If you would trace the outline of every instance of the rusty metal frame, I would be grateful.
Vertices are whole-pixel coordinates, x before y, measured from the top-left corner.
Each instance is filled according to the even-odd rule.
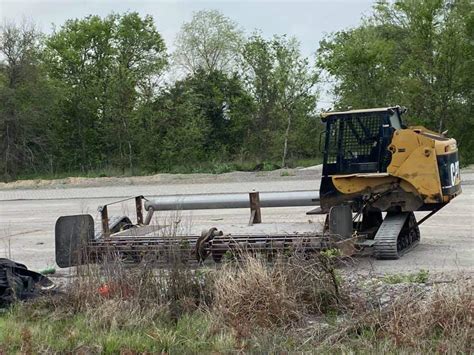
[[[135,205],[137,221],[137,225],[148,224],[145,222],[144,224],[143,209],[143,200],[147,199],[142,195],[138,195],[140,196],[132,197],[113,202],[105,205],[99,206],[98,211],[101,215],[101,222],[103,234],[104,238],[109,238],[111,234],[109,223],[108,208],[109,205],[120,203],[126,201],[133,199],[135,200]]]
[[[275,234],[241,234],[235,235],[225,234],[221,231],[216,231],[210,239],[203,241],[202,236],[195,235],[187,236],[151,236],[147,237],[127,236],[113,236],[108,239],[100,239],[90,241],[87,248],[90,260],[100,259],[109,254],[124,253],[122,255],[138,257],[153,254],[157,257],[156,261],[166,262],[167,254],[179,253],[187,256],[187,261],[197,260],[202,262],[208,255],[217,262],[228,252],[238,255],[242,253],[257,253],[261,252],[273,254],[288,251],[315,252],[342,245],[353,252],[353,248],[347,248],[347,243],[353,244],[355,237],[345,240],[336,236],[332,236],[317,232],[313,233]],[[200,255],[196,255],[196,248],[199,248]],[[200,238],[204,243],[199,245]]]
[[[151,208],[147,211],[147,214],[145,218],[144,225],[149,225],[153,216],[154,212],[154,210],[155,209]]]
[[[137,223],[138,225],[142,225],[143,223],[143,204],[142,202],[144,198],[142,195],[135,197],[135,203],[136,209]]]
[[[261,215],[261,209],[259,192],[250,192],[249,195],[250,205],[250,209],[251,213],[250,215],[249,226],[253,225],[254,224],[258,224],[262,222]]]
[[[107,205],[103,205],[98,208],[99,213],[100,211],[101,217],[101,221],[103,234],[104,238],[109,238],[111,233],[110,232],[109,224],[108,211]]]

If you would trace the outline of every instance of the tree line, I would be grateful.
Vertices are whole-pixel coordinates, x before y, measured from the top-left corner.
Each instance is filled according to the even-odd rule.
[[[421,124],[438,131],[447,131],[459,141],[463,164],[474,162],[470,155],[474,151],[473,80],[473,51],[474,17],[470,0],[402,0],[394,3],[379,1],[358,27],[330,34],[321,41],[314,57],[308,58],[302,55],[297,39],[283,35],[265,38],[258,30],[247,36],[239,25],[218,11],[206,10],[196,12],[191,21],[183,25],[174,44],[175,50],[170,53],[151,16],[142,16],[134,12],[69,20],[48,35],[41,33],[31,24],[5,22],[0,30],[0,176],[4,181],[30,175],[86,174],[90,172],[112,170],[118,173],[149,173],[161,171],[192,171],[195,167],[226,163],[272,163],[284,167],[300,159],[313,159],[321,156],[318,147],[321,128],[316,107],[319,91],[328,89],[334,99],[333,109],[374,107],[400,104],[409,107],[409,124]]]

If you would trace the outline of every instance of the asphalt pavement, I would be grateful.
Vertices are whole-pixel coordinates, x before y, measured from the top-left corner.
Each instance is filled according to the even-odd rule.
[[[55,264],[54,249],[54,226],[57,218],[62,215],[89,213],[94,217],[98,217],[97,206],[130,196],[143,195],[148,197],[175,194],[268,191],[314,190],[319,188],[319,180],[317,176],[288,177],[282,176],[275,176],[250,180],[243,178],[240,173],[235,180],[217,182],[213,179],[196,182],[191,181],[174,183],[170,181],[162,184],[98,186],[90,187],[74,187],[70,186],[36,189],[0,189],[0,257],[7,257],[26,264],[33,269],[39,269]],[[463,193],[420,227],[422,236],[420,245],[397,261],[381,261],[366,257],[355,259],[353,267],[364,272],[414,272],[422,268],[435,272],[474,272],[474,172],[468,171],[461,173],[464,181]],[[181,211],[178,216],[184,231],[195,234],[204,228],[217,227],[225,231],[236,230],[246,227],[250,212],[246,209],[224,210]],[[254,227],[269,232],[291,232],[321,227],[322,221],[321,216],[309,216],[305,213],[309,208],[293,207],[291,208],[269,208],[262,211],[264,225]],[[109,214],[134,215],[133,201],[111,205]],[[156,215],[161,221],[177,218],[176,213],[164,213]],[[422,217],[424,213],[419,213],[418,218]]]

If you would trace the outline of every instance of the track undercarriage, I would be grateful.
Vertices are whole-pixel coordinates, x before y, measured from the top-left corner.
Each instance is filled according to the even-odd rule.
[[[417,245],[420,240],[420,231],[413,212],[403,212],[401,213],[388,213],[377,232],[374,239],[374,255],[379,259],[397,259]]]

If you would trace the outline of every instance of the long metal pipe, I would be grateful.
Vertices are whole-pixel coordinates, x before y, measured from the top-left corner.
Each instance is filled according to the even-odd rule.
[[[220,194],[205,194],[183,195],[161,196],[152,200],[145,201],[145,209],[158,211],[181,210],[216,209],[239,208],[250,208],[250,199],[248,193],[224,193]],[[319,191],[315,190],[309,191],[296,191],[274,192],[260,192],[260,207],[280,207],[303,206],[319,206]]]

